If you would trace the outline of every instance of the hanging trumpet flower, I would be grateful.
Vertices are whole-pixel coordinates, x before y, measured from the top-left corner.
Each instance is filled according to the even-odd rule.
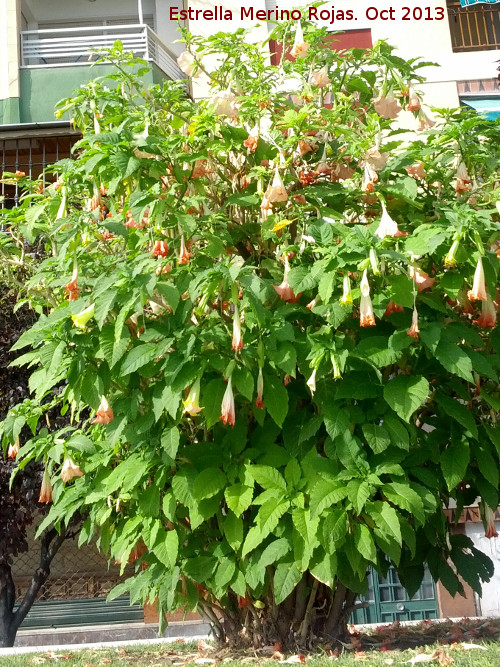
[[[340,300],[340,303],[345,306],[353,304],[351,289],[351,285],[349,276],[345,275],[343,279],[343,295]]]
[[[493,538],[498,537],[498,533],[496,529],[495,520],[495,513],[485,501],[481,499],[480,506],[480,514],[483,521],[485,532],[485,538]]]
[[[94,317],[95,308],[95,304],[91,304],[90,306],[76,314],[71,315],[71,318],[75,327],[85,330],[87,324],[92,317]]]
[[[74,267],[71,281],[65,285],[65,290],[68,301],[72,301],[77,300],[80,294],[80,290],[77,285],[78,271],[78,267],[76,264]]]
[[[339,362],[336,355],[333,353],[331,353],[331,359],[333,372],[333,376],[335,380],[343,378],[342,377]]]
[[[9,445],[8,449],[7,456],[10,459],[15,459],[20,449],[20,441],[18,436],[13,444]]]
[[[360,314],[360,326],[363,327],[375,326],[375,319],[372,304],[370,297],[370,288],[367,276],[367,272],[365,268],[360,286],[361,291]]]
[[[488,297],[486,290],[485,278],[483,265],[481,256],[479,256],[474,276],[472,289],[467,292],[468,299],[472,301],[476,300],[483,301],[487,301]]]
[[[232,388],[232,379],[233,378],[229,377],[228,382],[223,398],[221,406],[221,418],[222,422],[226,425],[235,426],[235,411],[234,396]]]
[[[267,189],[263,197],[261,205],[261,209],[271,209],[273,203],[288,201],[288,194],[278,170],[278,166],[276,165],[274,176],[272,182]]]
[[[47,503],[52,501],[52,486],[50,476],[48,472],[48,468],[46,464],[42,479],[42,483],[38,500],[39,503]]]
[[[186,412],[191,416],[196,416],[203,408],[199,404],[200,390],[201,382],[199,377],[191,387],[187,397],[183,402],[184,412]]]
[[[452,244],[448,252],[445,257],[444,262],[445,267],[449,268],[454,267],[457,265],[456,259],[456,253],[459,247],[460,239],[455,239]]]
[[[492,300],[488,298],[488,300],[482,302],[481,314],[477,320],[474,320],[474,323],[480,326],[485,327],[490,327],[494,328],[496,325],[496,311],[495,306]]]
[[[309,50],[310,46],[306,41],[305,43],[301,21],[299,20],[297,24],[294,42],[290,54],[294,58],[304,58]]]
[[[101,424],[106,425],[113,421],[114,417],[113,412],[105,396],[102,396],[101,399],[100,404],[95,417],[91,424]]]
[[[184,265],[189,263],[190,259],[190,254],[186,246],[184,235],[182,233],[181,238],[180,250],[179,254],[178,263],[180,265]]]
[[[259,370],[257,382],[257,390],[256,407],[259,409],[263,409],[265,406],[263,402],[263,397],[264,381],[263,377],[262,368],[259,366]]]
[[[272,286],[278,295],[283,301],[292,302],[297,302],[302,294],[295,295],[294,291],[290,286],[288,282],[288,276],[290,269],[287,255],[285,252],[284,260],[285,266],[284,277],[282,283],[278,286]]]
[[[418,334],[420,333],[420,330],[418,326],[418,313],[415,305],[413,311],[412,318],[412,322],[410,328],[407,332],[407,336],[408,335],[414,338],[418,338]]]
[[[232,348],[234,351],[238,351],[242,349],[244,345],[242,338],[241,325],[241,319],[238,306],[236,305],[234,306],[233,325],[233,329]]]
[[[314,396],[314,394],[316,390],[316,376],[317,370],[318,369],[314,368],[311,375],[308,380],[306,384],[310,390],[311,392],[311,396]]]
[[[324,67],[317,71],[311,74],[311,82],[319,88],[324,88],[328,86],[331,82],[331,81],[328,75],[328,67],[324,65]]]
[[[63,466],[61,472],[61,478],[63,482],[67,482],[71,481],[74,477],[82,477],[84,474],[80,467],[73,462],[71,458],[67,457],[64,461]]]

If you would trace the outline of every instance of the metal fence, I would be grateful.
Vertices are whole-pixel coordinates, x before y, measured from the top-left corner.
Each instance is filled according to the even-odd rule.
[[[171,79],[181,79],[185,77],[177,64],[175,55],[150,27],[144,24],[94,26],[21,31],[21,68],[40,68],[58,66],[88,65],[89,61],[96,60],[100,55],[92,53],[89,49],[111,49],[116,41],[121,41],[124,50],[155,64]]]
[[[462,8],[458,0],[448,0],[447,5],[453,52],[488,50],[500,49],[500,6],[479,4],[469,7]]]

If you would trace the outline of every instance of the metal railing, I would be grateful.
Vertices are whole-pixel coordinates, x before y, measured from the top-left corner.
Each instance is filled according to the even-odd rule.
[[[91,53],[88,49],[110,49],[117,40],[123,44],[124,51],[131,51],[137,56],[154,63],[171,79],[186,78],[179,68],[174,54],[148,25],[135,25],[104,26],[77,28],[29,30],[21,32],[21,68],[42,68],[58,66],[88,65],[89,61],[96,60],[100,55]]]
[[[500,10],[498,5],[488,5],[480,4],[461,8],[459,0],[447,0],[447,6],[453,52],[491,50],[500,49]]]

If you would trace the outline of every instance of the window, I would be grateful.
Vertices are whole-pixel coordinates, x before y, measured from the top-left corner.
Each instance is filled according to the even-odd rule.
[[[448,14],[453,51],[458,52],[482,50],[494,50],[500,48],[500,10],[498,5],[492,5],[480,4],[462,8],[458,0],[447,0]]]

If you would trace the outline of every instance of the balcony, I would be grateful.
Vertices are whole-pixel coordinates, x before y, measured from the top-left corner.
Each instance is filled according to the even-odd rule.
[[[497,5],[473,5],[469,7],[461,8],[459,0],[447,0],[447,6],[453,52],[480,51],[500,49],[500,11]]]
[[[176,63],[176,56],[148,25],[140,24],[133,25],[103,26],[76,28],[29,30],[21,32],[20,99],[20,122],[42,122],[54,119],[54,107],[59,100],[70,95],[72,91],[93,78],[113,72],[113,64],[101,64],[91,69],[92,61],[98,60],[99,54],[90,53],[89,49],[111,48],[117,40],[121,41],[125,51],[132,51],[135,56],[142,58],[151,64],[151,73],[144,80],[145,85],[152,85],[166,78],[173,80],[186,78]]]

